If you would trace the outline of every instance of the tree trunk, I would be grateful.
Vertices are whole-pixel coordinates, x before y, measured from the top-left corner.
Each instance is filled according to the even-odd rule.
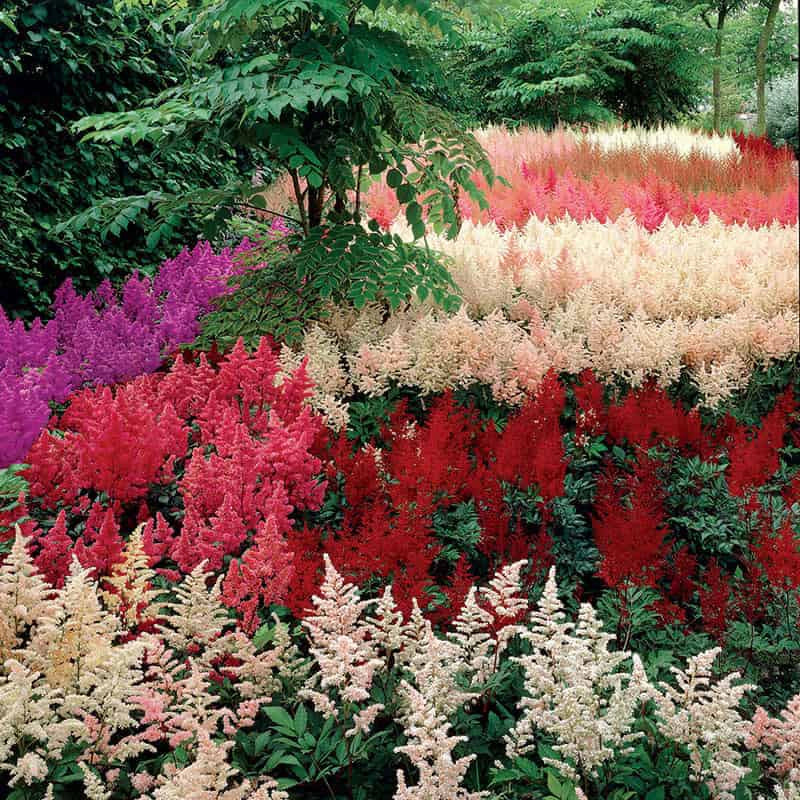
[[[757,85],[756,92],[757,108],[756,133],[763,136],[766,131],[766,57],[768,45],[773,32],[781,0],[770,0],[767,17],[760,33],[756,51],[756,67]]]
[[[722,118],[721,95],[721,61],[724,25],[727,14],[727,7],[723,4],[718,11],[715,39],[714,62],[712,76],[713,86],[712,90],[713,102],[713,127],[715,132],[720,133]]]
[[[322,220],[322,213],[324,205],[324,190],[321,186],[318,190],[310,186],[308,188],[308,221],[309,229],[312,230],[320,225]]]

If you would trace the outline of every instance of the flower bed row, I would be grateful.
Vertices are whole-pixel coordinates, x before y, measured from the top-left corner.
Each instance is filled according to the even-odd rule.
[[[797,385],[789,384],[754,429],[728,418],[711,425],[651,384],[619,396],[609,392],[588,372],[564,383],[549,373],[539,391],[514,412],[474,394],[440,396],[424,412],[417,397],[359,403],[359,421],[337,437],[304,402],[311,388],[302,368],[292,375],[282,373],[277,354],[265,343],[251,356],[239,345],[214,368],[202,355],[196,364],[179,359],[168,373],[145,376],[115,388],[87,389],[74,395],[67,410],[38,439],[28,456],[28,495],[2,518],[7,529],[19,518],[34,547],[36,563],[53,585],[61,586],[73,555],[98,577],[111,574],[123,551],[124,532],[145,519],[144,548],[151,565],[170,580],[189,573],[200,563],[225,576],[222,599],[244,615],[244,626],[251,631],[270,602],[282,602],[300,615],[316,589],[325,553],[357,582],[393,580],[397,600],[406,612],[412,598],[433,591],[430,612],[445,615],[461,601],[471,582],[506,560],[526,557],[545,564],[553,559],[576,581],[594,576],[613,589],[632,584],[650,587],[652,605],[667,623],[677,619],[722,636],[729,613],[768,614],[770,591],[797,590],[800,568],[792,524],[800,489]],[[723,592],[711,623],[702,601],[692,610],[685,604],[706,586],[711,575]]]
[[[493,222],[501,228],[523,227],[531,217],[552,221],[566,217],[580,221],[593,218],[601,222],[613,221],[629,211],[646,230],[656,230],[666,219],[676,224],[688,224],[695,220],[706,221],[713,215],[728,224],[745,224],[757,228],[775,221],[788,225],[798,222],[797,164],[791,152],[744,139],[739,147],[727,139],[727,155],[723,159],[702,150],[703,137],[694,137],[697,146],[687,150],[677,131],[660,135],[614,132],[581,140],[566,132],[548,134],[524,129],[511,133],[499,127],[475,134],[488,151],[494,170],[508,181],[487,187],[478,175],[474,180],[485,192],[490,208],[482,212],[465,194],[458,197],[461,216],[477,223]],[[394,191],[382,180],[372,185],[365,198],[366,212],[388,229],[400,212]],[[673,134],[676,138],[675,148],[668,147]]]

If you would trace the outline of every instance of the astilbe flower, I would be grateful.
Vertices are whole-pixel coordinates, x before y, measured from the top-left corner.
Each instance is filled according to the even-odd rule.
[[[360,620],[365,609],[372,605],[372,601],[359,600],[357,587],[345,582],[325,554],[325,575],[319,594],[312,598],[314,612],[302,621],[310,641],[309,651],[317,665],[319,671],[311,676],[300,696],[311,701],[315,708],[326,717],[339,718],[355,705],[368,700],[374,675],[385,663],[379,658],[369,636],[370,627]],[[372,703],[367,709],[376,713],[381,709]],[[358,726],[361,720],[353,720]]]
[[[402,720],[408,743],[395,748],[395,752],[405,754],[418,773],[417,782],[409,787],[402,769],[397,771],[398,786],[393,800],[479,800],[488,796],[486,792],[469,792],[460,785],[469,766],[476,757],[473,753],[454,760],[453,751],[459,743],[467,741],[467,737],[449,735],[450,725],[444,715],[437,711],[432,699],[404,681],[400,686],[398,692],[407,710]]]
[[[592,526],[594,539],[602,558],[597,574],[611,587],[621,587],[630,583],[652,585],[661,572],[666,554],[664,520],[658,477],[655,470],[656,464],[641,456],[633,473],[617,485],[613,471],[601,477],[595,509],[596,518]]]
[[[639,658],[634,655],[632,672],[620,670],[621,665],[630,659],[630,653],[608,650],[614,637],[603,632],[601,623],[590,605],[582,604],[577,623],[567,621],[558,593],[554,567],[550,572],[542,597],[521,635],[531,645],[531,653],[511,659],[522,668],[525,684],[525,694],[518,704],[521,717],[506,737],[508,757],[513,757],[537,748],[539,730],[554,739],[553,747],[561,756],[553,764],[570,777],[595,775],[600,766],[637,737],[632,731],[637,705],[651,691]]]
[[[698,592],[704,629],[718,640],[722,640],[729,623],[729,614],[731,602],[731,588],[729,579],[722,571],[716,558],[711,560],[703,575],[703,583]]]
[[[778,717],[772,718],[763,708],[758,707],[748,725],[748,733],[745,743],[748,749],[760,750],[760,757],[768,760],[768,766],[780,779],[788,782],[790,787],[800,787],[800,693],[791,698]]]
[[[797,591],[800,586],[800,538],[796,535],[792,525],[791,517],[787,517],[777,534],[772,536],[764,529],[750,548],[753,557],[768,580],[771,591],[776,593]]]
[[[16,533],[12,547],[0,565],[0,673],[4,663],[24,641],[25,635],[36,623],[45,609],[50,589],[34,566],[29,550],[29,541],[17,524],[15,528]]]
[[[204,560],[213,572],[231,561],[225,597],[248,613],[247,626],[254,624],[254,610],[259,601],[281,601],[287,593],[289,550],[272,547],[292,529],[291,513],[319,507],[325,492],[325,482],[318,479],[322,462],[312,454],[324,422],[307,407],[309,384],[303,367],[277,381],[280,370],[277,355],[264,339],[255,353],[248,353],[241,341],[213,368],[203,356],[196,365],[177,358],[168,374],[142,377],[113,389],[87,390],[75,396],[58,424],[65,430],[64,438],[44,432],[30,453],[30,494],[46,508],[61,508],[54,528],[37,533],[38,563],[56,586],[62,581],[72,552],[99,577],[110,574],[122,556],[123,540],[119,533],[119,520],[132,511],[140,521],[147,512],[153,486],[176,486],[183,506],[182,525],[174,532],[162,517],[147,522],[142,542],[152,568],[168,558],[177,564],[179,573],[188,573]],[[67,529],[84,520],[84,532],[73,539]],[[277,532],[264,532],[266,519]],[[258,544],[269,533],[270,543]]]
[[[717,680],[712,678],[712,666],[722,649],[714,648],[689,658],[686,671],[673,667],[672,671],[676,678],[677,687],[662,682],[652,695],[655,702],[659,729],[665,737],[688,748],[690,756],[691,772],[694,779],[706,781],[713,797],[722,800],[733,800],[737,785],[750,770],[741,764],[740,747],[749,733],[748,724],[742,717],[739,707],[745,693],[758,687],[737,682],[741,675],[735,672]]]
[[[27,330],[20,321],[10,321],[0,308],[0,468],[23,458],[50,415],[49,401],[62,402],[68,394],[85,384],[111,384],[155,370],[178,345],[193,340],[199,331],[199,317],[210,309],[213,300],[229,290],[226,280],[239,270],[236,254],[253,246],[246,241],[233,251],[226,249],[215,255],[209,243],[201,243],[162,265],[153,281],[134,272],[117,294],[106,280],[94,292],[82,297],[75,292],[69,279],[56,292],[53,307],[53,319],[44,324],[38,318]]]
[[[220,744],[212,740],[208,733],[204,732],[199,737],[197,757],[186,766],[163,778],[153,792],[142,796],[148,800],[183,800],[188,797],[194,800],[288,800],[288,794],[277,789],[276,782],[267,777],[262,777],[259,783],[254,784],[248,779],[234,782],[240,771],[229,764],[229,752],[234,744],[231,740]]]
[[[475,586],[470,589],[459,614],[452,622],[452,631],[449,638],[461,649],[460,660],[465,666],[474,685],[484,684],[499,667],[500,659],[514,636],[521,633],[522,628],[518,623],[528,608],[528,597],[523,595],[521,573],[527,562],[521,561],[502,567],[480,592]]]
[[[763,485],[777,469],[780,463],[779,449],[781,448],[791,415],[796,409],[791,386],[777,400],[773,409],[762,418],[760,427],[753,431],[741,426],[736,427],[727,445],[729,460],[728,484],[732,494],[742,496],[748,491]]]
[[[106,607],[120,616],[126,628],[132,629],[156,619],[155,602],[159,592],[152,588],[155,572],[149,567],[149,558],[145,550],[143,535],[145,524],[141,523],[131,534],[125,544],[121,561],[115,564],[109,576],[105,578],[104,583],[108,588],[102,595]]]
[[[258,609],[284,601],[290,590],[291,581],[294,574],[293,554],[287,550],[286,540],[279,532],[274,518],[269,518],[258,526],[251,546],[240,561],[231,561],[223,585],[222,599],[229,606],[236,609],[242,617],[242,629],[251,635],[259,624]]]

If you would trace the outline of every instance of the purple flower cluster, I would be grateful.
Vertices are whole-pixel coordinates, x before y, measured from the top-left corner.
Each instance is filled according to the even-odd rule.
[[[192,341],[199,333],[199,318],[210,310],[213,300],[227,290],[227,280],[240,269],[235,256],[253,245],[245,241],[232,251],[228,248],[216,255],[209,243],[202,243],[165,262],[152,280],[134,272],[117,292],[107,280],[87,296],[79,296],[68,279],[56,293],[52,319],[44,324],[37,318],[28,329],[20,320],[11,321],[0,306],[0,469],[23,458],[50,416],[50,402],[62,403],[72,391],[86,384],[111,384],[157,370],[165,358],[181,344]],[[280,223],[272,226],[278,235],[284,232]]]

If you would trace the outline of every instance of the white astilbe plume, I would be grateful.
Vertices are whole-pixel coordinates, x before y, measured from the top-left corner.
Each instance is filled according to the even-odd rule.
[[[480,591],[475,587],[470,588],[461,611],[452,624],[454,629],[449,638],[462,649],[461,660],[468,670],[473,684],[483,684],[498,667],[500,658],[514,635],[521,632],[522,628],[513,622],[527,610],[528,602],[522,591],[520,574],[526,562],[521,561],[502,567],[486,587]]]
[[[594,775],[599,766],[627,745],[636,735],[631,733],[637,703],[651,692],[639,658],[634,655],[632,672],[618,669],[630,658],[630,653],[609,651],[608,646],[615,637],[602,631],[602,624],[589,604],[582,605],[576,625],[567,621],[558,594],[554,568],[552,568],[537,609],[531,614],[529,627],[521,634],[531,644],[531,653],[514,659],[523,669],[526,694],[519,703],[521,717],[506,738],[509,758],[537,749],[537,730],[545,732],[555,739],[554,749],[566,759],[553,762],[565,775],[575,778],[579,775]]]
[[[403,680],[398,690],[407,710],[402,719],[408,741],[405,745],[397,747],[395,751],[406,755],[419,774],[416,785],[407,786],[403,771],[397,770],[398,787],[393,800],[478,800],[487,796],[486,792],[469,792],[460,786],[463,778],[475,755],[471,754],[454,760],[453,751],[458,744],[468,739],[463,736],[449,736],[450,726],[445,715],[437,710],[432,699]]]
[[[742,745],[749,733],[748,723],[741,716],[739,705],[746,691],[757,688],[751,685],[734,683],[741,677],[735,672],[717,680],[712,679],[712,666],[722,648],[714,648],[689,658],[686,672],[673,667],[672,672],[676,675],[677,688],[663,682],[653,695],[656,703],[659,730],[668,738],[686,746],[690,754],[693,777],[706,782],[714,798],[721,800],[733,800],[736,787],[750,769],[741,765],[741,756],[737,749]]]
[[[79,763],[79,767],[83,773],[83,784],[85,797],[89,800],[110,800],[112,794],[107,788],[102,779],[89,767],[84,763]]]
[[[144,548],[142,533],[145,523],[141,523],[131,534],[125,545],[122,560],[114,565],[111,576],[105,578],[105,583],[112,587],[113,591],[103,591],[103,599],[107,608],[122,614],[123,621],[127,627],[134,627],[144,621],[154,618],[156,612],[152,607],[158,592],[151,588],[155,573],[149,566],[149,558]]]
[[[301,697],[310,700],[318,711],[327,717],[339,717],[343,707],[368,700],[375,672],[384,666],[383,659],[379,658],[370,637],[370,625],[361,620],[362,614],[374,602],[360,600],[357,588],[346,582],[336,570],[326,553],[325,557],[325,576],[318,595],[313,596],[314,613],[302,621],[310,640],[310,652],[319,668],[306,683],[306,688],[299,693]]]
[[[461,707],[465,707],[476,697],[477,693],[463,688],[459,679],[467,672],[467,665],[464,661],[462,647],[456,642],[437,637],[429,621],[424,619],[414,599],[410,619],[404,635],[405,646],[399,659],[412,675],[414,683],[421,694],[426,697],[437,713],[448,716]]]
[[[143,645],[141,641],[116,642],[121,632],[118,619],[107,613],[100,604],[97,585],[77,560],[73,559],[64,587],[56,593],[47,613],[42,615],[25,651],[25,660],[36,670],[41,672],[44,680],[50,687],[62,690],[63,698],[59,713],[65,718],[73,717],[84,720],[89,726],[91,737],[99,739],[134,723],[129,701],[142,679],[140,667]]]
[[[384,654],[387,659],[394,653],[398,652],[404,647],[404,639],[403,635],[404,627],[403,615],[397,608],[390,586],[386,586],[383,593],[375,604],[373,612],[367,619],[367,624],[371,640]]]
[[[190,645],[196,648],[210,645],[221,636],[224,630],[235,623],[227,610],[220,600],[222,575],[217,579],[209,590],[208,586],[209,574],[204,571],[205,563],[201,561],[175,590],[176,601],[162,604],[158,614],[165,620],[157,629],[165,642],[176,651],[185,652]],[[162,611],[170,612],[167,616],[163,616]]]
[[[275,625],[270,648],[257,653],[249,637],[228,635],[225,640],[226,649],[241,662],[238,666],[228,667],[229,671],[236,676],[237,691],[245,698],[267,698],[273,693],[280,690],[283,685],[296,686],[303,683],[307,678],[311,665],[309,661],[303,658],[296,644],[292,641],[288,626],[273,613],[272,618]]]
[[[34,565],[27,546],[27,540],[17,524],[15,528],[15,537],[12,548],[0,566],[0,674],[2,674],[4,662],[22,642],[25,631],[35,624],[45,607],[50,590]]]

